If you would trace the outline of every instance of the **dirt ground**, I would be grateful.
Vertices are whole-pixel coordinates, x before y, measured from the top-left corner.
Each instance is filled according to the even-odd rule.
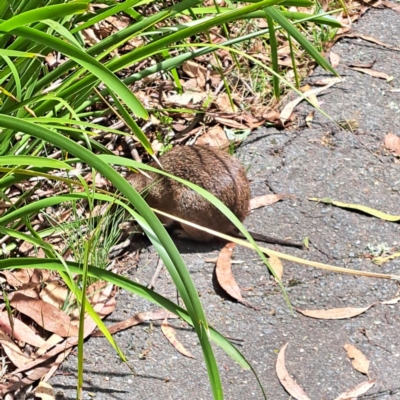
[[[246,222],[248,228],[258,232],[299,241],[308,236],[312,244],[309,251],[275,248],[301,257],[349,268],[386,273],[400,273],[399,258],[377,267],[367,256],[371,254],[367,246],[377,247],[386,243],[389,247],[400,248],[400,226],[358,213],[308,201],[308,197],[328,197],[344,202],[362,204],[399,216],[400,167],[399,160],[382,152],[384,136],[390,131],[400,136],[400,92],[390,91],[400,87],[400,52],[358,39],[343,39],[332,48],[342,58],[338,70],[345,81],[332,87],[320,99],[323,108],[335,121],[356,120],[360,127],[354,132],[342,130],[317,112],[310,128],[279,132],[274,129],[262,129],[251,135],[238,152],[238,156],[248,166],[254,196],[269,193],[286,193],[296,197],[253,212]],[[353,344],[370,359],[370,376],[378,382],[362,399],[400,399],[400,305],[376,305],[363,314],[352,319],[324,321],[291,314],[280,290],[271,279],[266,268],[251,250],[236,248],[234,273],[246,299],[260,309],[254,310],[225,298],[216,290],[213,275],[214,265],[204,261],[217,256],[221,244],[201,245],[185,242],[177,242],[201,297],[210,323],[226,336],[240,340],[238,346],[258,374],[269,399],[282,400],[290,398],[278,381],[275,370],[277,352],[287,341],[286,368],[312,399],[335,399],[340,393],[367,379],[353,368],[343,348],[346,343]],[[205,366],[196,335],[185,325],[176,320],[170,323],[176,327],[180,340],[196,356],[195,361],[181,356],[163,337],[158,323],[140,325],[115,335],[117,342],[136,371],[136,377],[119,359],[104,338],[90,338],[85,347],[85,398],[122,400],[137,399],[212,399]],[[285,262],[284,284],[294,308],[317,309],[341,307],[361,307],[395,297],[399,289],[397,282],[330,273]],[[220,350],[215,348],[226,399],[263,399],[252,372],[242,370]],[[388,9],[368,11],[355,26],[356,31],[400,49],[400,14]],[[76,399],[76,356],[71,356],[51,382],[61,399]],[[118,309],[107,320],[108,325],[154,307],[138,297],[122,292],[118,297]],[[127,263],[126,274],[141,283],[148,283],[158,262],[153,248],[142,251],[138,269]],[[345,66],[348,62],[369,63],[374,60],[373,68],[395,78],[389,82],[355,71]],[[157,291],[175,301],[176,294],[168,274],[164,270],[157,283]],[[318,69],[308,80],[313,81],[329,75]],[[312,109],[305,104],[298,112],[304,118]]]

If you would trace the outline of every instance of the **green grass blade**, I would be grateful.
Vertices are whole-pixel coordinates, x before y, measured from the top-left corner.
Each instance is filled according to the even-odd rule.
[[[318,51],[290,22],[290,21],[285,18],[279,10],[274,7],[267,7],[264,11],[272,17],[276,22],[280,24],[283,29],[287,31],[289,35],[293,37],[316,62],[322,67],[337,76],[339,75],[334,69],[327,61]]]
[[[13,165],[20,166],[22,165],[39,167],[46,167],[56,169],[65,169],[69,170],[73,168],[66,163],[62,161],[42,157],[28,156],[22,156],[16,155],[18,156],[0,156],[0,165]]]
[[[118,110],[125,123],[132,131],[148,153],[153,156],[154,152],[149,141],[147,137],[143,132],[135,121],[125,109],[124,107],[115,95],[111,92],[111,96],[113,97],[114,103]]]
[[[0,23],[0,32],[9,32],[21,26],[30,24],[35,22],[39,22],[45,19],[55,19],[64,17],[67,15],[82,13],[86,11],[88,7],[88,2],[83,2],[74,1],[66,4],[58,5],[48,6],[41,8],[20,13],[11,18],[6,21]]]
[[[272,18],[266,13],[266,19],[267,21],[269,34],[270,52],[272,64],[272,69],[275,73],[273,76],[273,85],[274,97],[279,100],[280,96],[280,82],[279,75],[278,52],[278,47],[275,32],[274,22]]]
[[[136,115],[141,118],[148,119],[148,113],[142,105],[128,88],[106,67],[83,51],[59,39],[47,34],[31,28],[21,27],[13,30],[13,33],[17,35],[44,45],[69,56],[73,60],[91,72],[96,78],[101,80],[123,100],[132,111]]]
[[[140,0],[128,0],[121,3],[114,6],[115,7],[110,7],[104,11],[98,14],[84,23],[71,30],[71,33],[74,34],[87,28],[95,24],[104,20],[109,17],[118,13],[122,12],[128,8],[135,6]]]

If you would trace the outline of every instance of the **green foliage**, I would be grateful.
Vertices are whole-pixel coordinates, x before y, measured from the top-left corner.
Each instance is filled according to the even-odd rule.
[[[114,158],[112,153],[94,138],[94,130],[122,136],[135,136],[147,152],[153,154],[150,143],[140,126],[148,116],[148,111],[127,85],[136,84],[150,75],[162,71],[180,91],[179,68],[185,61],[217,51],[219,47],[203,41],[213,28],[222,26],[227,40],[222,44],[229,48],[237,63],[238,46],[245,46],[247,42],[261,37],[271,47],[273,84],[275,97],[279,97],[280,70],[278,65],[276,36],[282,32],[288,35],[325,69],[334,73],[333,69],[295,25],[306,20],[322,26],[321,41],[331,33],[328,27],[340,26],[333,20],[324,16],[289,12],[286,7],[312,5],[309,0],[260,0],[238,6],[236,2],[227,7],[199,7],[201,0],[184,0],[153,13],[142,15],[144,3],[153,4],[151,0],[106,1],[104,8],[89,13],[89,1],[47,0],[10,0],[0,2],[0,130],[0,194],[8,209],[0,217],[0,233],[10,237],[1,254],[0,268],[45,268],[58,270],[81,307],[81,322],[85,311],[89,313],[119,354],[124,358],[103,324],[84,297],[89,278],[105,279],[173,312],[192,325],[199,338],[215,400],[223,398],[222,386],[210,339],[214,341],[244,368],[249,368],[247,361],[230,343],[209,326],[196,289],[181,256],[164,228],[142,198],[110,165],[121,164],[138,167],[133,161]],[[185,305],[186,311],[154,292],[126,279],[90,265],[105,265],[109,248],[115,243],[120,219],[106,223],[114,203],[131,214],[147,234],[163,260]],[[106,18],[121,13],[131,16],[132,24],[87,49],[82,31]],[[61,222],[36,232],[30,225],[30,219],[49,208],[61,205],[76,210],[73,221]],[[37,185],[22,193],[16,204],[8,196],[8,190],[17,184],[27,183],[31,179],[47,179],[56,188],[61,187],[65,194],[55,191],[53,196],[32,201]],[[76,163],[82,163],[109,180],[122,196],[106,192],[86,183]],[[46,259],[21,259],[12,254],[18,240],[26,241],[45,251]],[[63,235],[79,264],[66,263],[47,239],[56,233]],[[256,18],[265,18],[270,28],[230,37],[230,28],[240,22],[250,23]],[[99,202],[105,202],[108,212],[103,215],[80,219],[76,212],[86,202],[91,213]],[[232,213],[221,203],[201,189],[191,185],[226,214],[251,241],[249,235]],[[130,134],[92,120],[116,114],[129,129]],[[68,59],[51,70],[43,60],[51,52],[58,52]],[[112,51],[134,39],[142,44],[120,57],[111,57]],[[116,74],[152,57],[152,64],[121,79]],[[80,331],[78,387],[82,389],[83,347],[83,330]],[[170,139],[159,135],[164,152],[171,147]],[[98,110],[95,106],[106,97],[111,107]],[[163,115],[162,124],[171,125],[170,117]],[[74,274],[82,274],[82,280],[75,280]],[[55,151],[59,151],[58,159],[51,159]],[[225,88],[228,93],[230,89],[225,79]],[[188,14],[194,18],[187,22]]]

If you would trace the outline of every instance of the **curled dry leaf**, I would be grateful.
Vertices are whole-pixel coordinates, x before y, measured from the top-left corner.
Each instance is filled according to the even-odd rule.
[[[31,345],[36,347],[40,347],[44,345],[45,341],[37,334],[23,322],[17,319],[12,316],[12,325],[11,327],[9,316],[7,312],[0,312],[0,329],[13,338],[17,340],[25,342]]]
[[[161,325],[161,329],[163,333],[167,339],[172,345],[175,349],[183,355],[190,358],[194,358],[194,357],[182,344],[176,337],[176,333],[174,329],[168,324],[167,318],[165,318]]]
[[[295,382],[288,372],[285,365],[285,351],[289,343],[286,343],[279,352],[277,359],[276,366],[276,370],[278,378],[280,382],[285,389],[294,399],[299,400],[311,400],[306,394],[302,388]]]
[[[289,196],[290,195],[282,194],[269,194],[267,195],[257,196],[251,199],[250,202],[250,211],[257,209],[262,207],[271,205]]]
[[[205,76],[206,72],[207,74],[207,68],[195,62],[196,61],[189,60],[182,65],[182,70],[191,78],[195,78],[199,87],[204,88],[206,83]]]
[[[231,259],[233,251],[235,247],[235,243],[227,243],[224,247],[219,253],[216,265],[216,277],[219,284],[228,294],[236,300],[245,305],[249,307],[253,307],[242,297],[239,286],[238,286],[231,269],[232,264]]]
[[[376,381],[376,379],[371,379],[373,380],[369,380],[365,381],[351,389],[343,393],[338,397],[334,400],[348,400],[357,399],[357,397],[362,395],[364,394],[375,385]]]
[[[391,78],[389,75],[383,72],[378,71],[366,68],[355,67],[351,67],[351,69],[358,71],[373,77],[388,80],[392,79]]]
[[[354,346],[350,344],[347,344],[343,346],[347,353],[349,358],[352,359],[352,364],[355,369],[360,372],[368,376],[369,366],[370,362],[364,354],[358,349]]]
[[[384,143],[385,147],[390,151],[397,155],[400,155],[400,137],[390,132],[385,136]]]
[[[129,328],[147,321],[164,320],[168,315],[168,318],[177,318],[179,317],[163,309],[159,309],[157,310],[139,313],[132,317],[108,327],[108,331],[112,334],[114,334],[118,332]],[[97,329],[91,336],[103,336],[102,332]]]
[[[319,319],[345,319],[354,317],[359,315],[371,308],[373,304],[363,308],[347,307],[349,308],[339,308],[324,310],[308,310],[296,309],[296,311],[308,317]]]
[[[64,337],[71,336],[78,336],[78,331],[77,327],[72,325],[69,316],[62,311],[52,305],[41,300],[34,299],[16,292],[10,302],[11,306],[18,310],[20,312],[30,317],[38,324],[48,331],[56,333],[60,336]]]

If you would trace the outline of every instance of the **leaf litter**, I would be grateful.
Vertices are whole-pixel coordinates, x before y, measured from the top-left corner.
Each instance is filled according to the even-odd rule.
[[[67,298],[65,288],[49,274],[43,274],[38,270],[33,270],[26,274],[16,270],[5,274],[7,281],[22,288],[7,295],[11,311],[11,314],[3,310],[0,314],[0,344],[9,361],[7,369],[3,376],[0,385],[0,397],[3,398],[9,392],[21,389],[39,379],[48,380],[55,372],[61,363],[78,343],[78,320],[70,315],[73,315],[74,307],[70,307],[70,314],[60,309]],[[87,294],[89,300],[100,317],[103,318],[115,309],[115,300],[112,289],[113,285],[98,282],[88,287]],[[84,337],[89,336],[97,326],[90,317],[86,315],[85,322]],[[41,285],[36,282],[39,277],[47,276],[48,281],[41,281]],[[16,383],[14,377],[17,373],[21,378]],[[37,397],[48,398],[43,393]],[[28,351],[28,346],[34,347]],[[30,297],[25,293],[31,293]],[[28,286],[29,290],[23,289]]]
[[[286,355],[285,354],[288,343],[286,343],[279,351],[276,363],[276,373],[281,384],[290,395],[290,396],[296,400],[311,400],[301,386],[293,379],[287,370],[285,359]],[[377,379],[369,379],[357,385],[351,389],[347,390],[334,399],[337,400],[356,400],[358,396],[363,395],[375,385]],[[351,345],[346,344],[344,347],[348,353],[349,357],[353,359],[353,366],[359,371],[367,375],[368,376],[369,362],[363,353]]]

